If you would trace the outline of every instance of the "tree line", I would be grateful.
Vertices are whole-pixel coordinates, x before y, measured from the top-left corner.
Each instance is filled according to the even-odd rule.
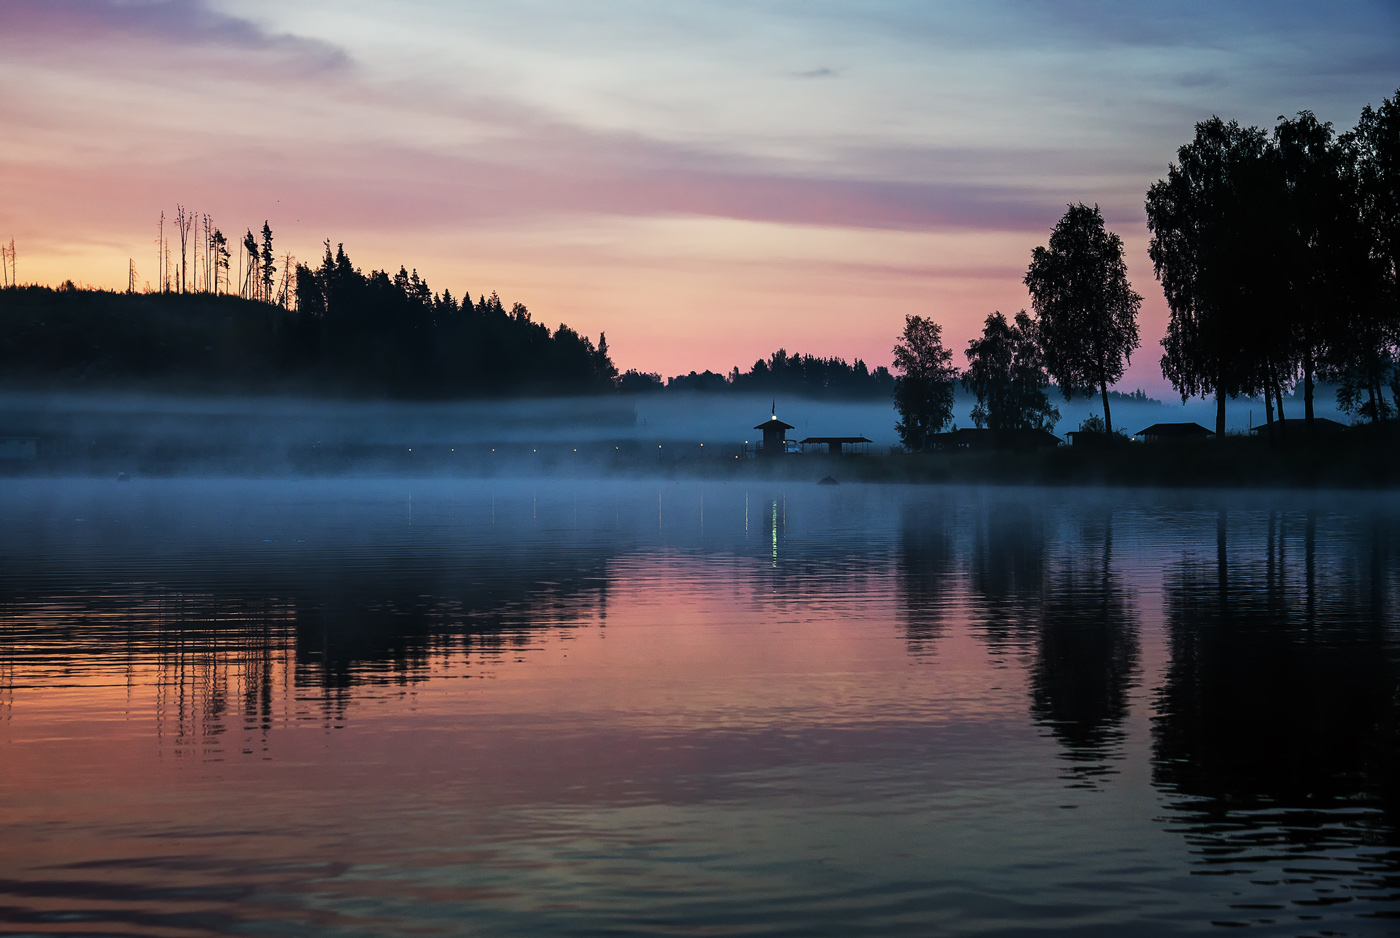
[[[603,335],[597,344],[562,323],[555,331],[534,320],[524,303],[505,304],[495,293],[476,300],[435,293],[416,272],[361,271],[340,246],[333,252],[328,241],[320,265],[294,264],[287,288],[279,292],[266,264],[254,266],[246,297],[227,292],[227,282],[193,264],[190,252],[182,264],[172,264],[170,289],[123,293],[79,288],[69,281],[57,289],[35,286],[0,288],[0,380],[27,386],[56,387],[127,386],[163,390],[257,393],[319,393],[416,398],[442,398],[524,394],[583,394],[613,391],[617,376]]]
[[[144,292],[187,294],[191,293],[228,294],[236,291],[239,297],[289,308],[295,303],[293,273],[296,260],[289,252],[278,258],[273,248],[274,238],[270,223],[265,219],[258,238],[250,227],[239,243],[236,269],[229,239],[207,213],[201,214],[178,202],[170,220],[162,210],[157,221],[157,283],[145,282]],[[133,257],[128,268],[128,293],[137,293],[138,275]]]
[[[435,294],[415,270],[363,272],[352,263],[341,244],[333,253],[328,240],[321,263],[315,268],[299,263],[295,269],[295,308],[292,312],[293,354],[304,363],[327,370],[332,376],[392,393],[474,396],[526,393],[594,393],[613,390],[618,375],[602,333],[597,344],[564,324],[553,330],[533,320],[529,308],[517,301],[508,310],[495,292],[473,302],[468,294],[459,301],[447,290]]]
[[[1196,125],[1194,140],[1180,148],[1166,175],[1148,190],[1149,253],[1171,312],[1161,370],[1182,395],[1215,395],[1218,433],[1223,433],[1226,398],[1258,394],[1282,408],[1283,390],[1302,380],[1306,421],[1313,420],[1313,391],[1319,378],[1336,383],[1338,406],[1369,421],[1393,419],[1400,385],[1397,357],[1400,329],[1400,100],[1399,94],[1376,108],[1365,106],[1354,129],[1339,134],[1308,111],[1278,121],[1271,133],[1215,117]]]
[[[736,365],[727,375],[707,370],[663,379],[660,375],[630,369],[619,378],[619,389],[624,393],[650,393],[663,391],[680,391],[710,393],[727,392],[825,398],[858,399],[890,399],[894,389],[894,377],[886,366],[878,366],[872,370],[859,358],[849,363],[842,357],[827,358],[799,353],[791,354],[781,347],[766,359],[757,359],[747,372],[741,372]]]
[[[1321,380],[1335,385],[1338,407],[1364,420],[1395,419],[1400,398],[1400,100],[1400,95],[1364,108],[1354,129],[1339,134],[1308,111],[1280,118],[1271,132],[1214,117],[1195,125],[1195,136],[1146,194],[1150,257],[1171,311],[1161,359],[1162,372],[1185,402],[1191,396],[1215,396],[1217,437],[1225,434],[1226,400],[1241,395],[1264,397],[1266,423],[1285,418],[1284,394],[1301,384],[1306,428],[1313,427],[1315,390]],[[1102,395],[1104,432],[1113,433],[1108,386],[1118,380],[1139,343],[1137,317],[1141,299],[1128,282],[1121,238],[1107,231],[1097,206],[1070,205],[1045,246],[1035,248],[1024,278],[1036,316],[991,314],[980,338],[968,343],[966,372],[956,368],[937,322],[910,315],[895,349],[897,429],[906,448],[926,450],[951,419],[955,382],[977,395],[974,423],[996,429],[1049,429],[1058,415],[1045,393],[1053,380],[1067,397],[1092,389]]]
[[[1052,231],[1047,246],[1035,248],[1024,281],[1031,295],[1034,317],[1023,310],[1010,320],[998,310],[986,318],[981,336],[970,341],[964,354],[969,366],[961,371],[943,344],[941,325],[923,316],[907,316],[903,334],[894,349],[897,431],[904,446],[915,451],[932,448],[952,417],[955,384],[960,384],[977,398],[971,417],[979,429],[1052,431],[1060,415],[1048,396],[1053,381],[1067,400],[1076,395],[1099,394],[1104,409],[1103,429],[1112,434],[1110,385],[1121,378],[1130,355],[1139,345],[1137,317],[1142,298],[1128,284],[1122,238],[1107,230],[1098,206],[1071,205]]]

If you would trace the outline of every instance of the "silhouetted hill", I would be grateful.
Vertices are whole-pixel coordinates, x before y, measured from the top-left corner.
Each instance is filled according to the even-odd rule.
[[[106,388],[184,393],[295,393],[368,397],[437,398],[610,392],[615,372],[603,341],[599,347],[564,325],[553,331],[534,321],[521,303],[508,311],[494,294],[475,303],[431,295],[416,276],[391,277],[380,271],[365,276],[344,261],[330,294],[294,309],[234,296],[203,293],[127,294],[65,286],[55,289],[36,286],[0,288],[0,383],[15,389],[70,390]],[[309,272],[297,286],[310,299],[319,272]]]

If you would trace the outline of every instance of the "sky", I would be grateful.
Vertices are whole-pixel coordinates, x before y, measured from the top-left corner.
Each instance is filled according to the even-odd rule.
[[[938,320],[958,361],[988,313],[1029,307],[1022,279],[1030,256],[1071,203],[1097,204],[1126,245],[1130,277],[1143,299],[1140,347],[1119,387],[1171,395],[1157,365],[1168,312],[1148,261],[1144,195],[1200,121],[1214,114],[1264,127],[1306,108],[1342,130],[1400,87],[1400,4],[1389,2],[1099,2],[851,0],[522,0],[510,3],[463,0],[0,0],[0,241],[15,240],[19,280],[126,288],[129,261],[141,282],[157,282],[157,217],[183,203],[236,237],[269,221],[278,252],[315,262],[329,238],[363,268],[417,269],[434,289],[525,302],[536,320],[606,337],[618,366],[666,374],[747,367],[776,349],[886,364],[907,314]]]

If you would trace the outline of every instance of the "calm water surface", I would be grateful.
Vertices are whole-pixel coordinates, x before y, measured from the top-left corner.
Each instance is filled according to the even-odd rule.
[[[1400,931],[1400,653],[1396,644],[1400,501],[1389,496],[1237,495],[652,482],[316,481],[8,481],[0,498],[0,933],[99,935],[1171,935],[1244,927],[1258,935],[1390,934]]]

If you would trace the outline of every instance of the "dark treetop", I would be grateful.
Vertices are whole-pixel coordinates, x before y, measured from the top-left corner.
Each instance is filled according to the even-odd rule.
[[[1037,317],[1046,370],[1062,389],[1093,387],[1101,392],[1106,429],[1112,432],[1107,386],[1122,377],[1127,359],[1139,343],[1136,316],[1142,300],[1128,285],[1121,238],[1105,229],[1099,208],[1072,204],[1050,235],[1048,247],[1035,247],[1025,279]]]

